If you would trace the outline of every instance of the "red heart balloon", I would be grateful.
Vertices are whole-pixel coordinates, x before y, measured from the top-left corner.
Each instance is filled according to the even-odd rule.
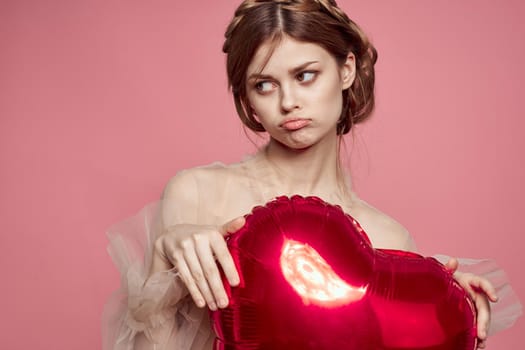
[[[380,349],[471,350],[476,348],[475,310],[467,294],[455,281],[445,267],[434,259],[407,252],[372,248],[370,241],[357,222],[337,206],[330,205],[315,197],[278,197],[264,206],[255,207],[247,217],[245,226],[227,239],[228,245],[240,275],[241,283],[236,287],[230,287],[223,274],[223,280],[230,302],[227,308],[211,312],[211,318],[216,336],[215,349],[343,349],[375,350]]]

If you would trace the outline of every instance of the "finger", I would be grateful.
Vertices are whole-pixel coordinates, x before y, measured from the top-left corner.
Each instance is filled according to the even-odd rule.
[[[477,348],[481,349],[485,349],[486,347],[486,340],[478,340],[477,347]]]
[[[215,299],[211,291],[201,265],[201,263],[194,249],[184,249],[184,257],[191,273],[191,277],[195,282],[200,292],[203,296],[208,306],[212,310],[217,310]]]
[[[217,237],[217,239],[213,239],[210,243],[213,251],[216,257],[218,262],[222,268],[225,275],[228,281],[231,286],[237,286],[240,282],[240,280],[236,266],[226,244],[225,240],[221,237]]]
[[[197,254],[201,264],[207,283],[210,288],[212,294],[216,305],[220,307],[226,307],[228,304],[228,298],[226,294],[216,261],[213,256],[212,250],[209,244],[197,244],[196,247]],[[219,236],[219,239],[224,240],[222,236]]]
[[[473,287],[474,287],[482,291],[483,291],[483,293],[487,295],[491,302],[497,302],[498,298],[496,290],[490,281],[484,278],[479,277],[475,279],[470,283]]]
[[[230,221],[223,225],[219,230],[220,233],[224,236],[233,233],[237,231],[244,226],[245,222],[245,218],[241,216]]]
[[[445,265],[446,269],[453,273],[458,269],[459,263],[457,259],[451,256]]]
[[[205,307],[206,303],[204,298],[196,284],[187,265],[183,259],[176,259],[179,260],[176,265],[182,280],[185,284],[187,289],[195,303],[199,307]]]
[[[478,293],[474,299],[476,305],[477,313],[477,334],[479,339],[483,341],[487,339],[488,334],[488,330],[490,322],[490,306],[488,301],[485,296]]]

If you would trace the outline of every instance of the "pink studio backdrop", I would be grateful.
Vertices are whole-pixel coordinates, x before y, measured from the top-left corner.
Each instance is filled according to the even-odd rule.
[[[100,348],[100,317],[104,302],[120,281],[106,250],[105,229],[113,223],[137,212],[144,204],[157,199],[166,181],[180,169],[220,160],[232,163],[254,150],[238,123],[226,85],[222,47],[223,32],[238,1],[138,1],[2,0],[0,4],[0,215],[2,224],[0,265],[2,269],[0,345],[5,349],[67,349],[90,350]],[[350,141],[356,188],[362,197],[403,223],[410,230],[423,254],[446,253],[457,256],[494,258],[506,270],[517,293],[525,302],[525,281],[522,276],[523,249],[522,220],[525,212],[524,163],[523,70],[525,25],[522,19],[525,7],[520,0],[464,1],[346,1],[339,3],[366,30],[380,52],[377,67],[377,109],[372,120],[358,129],[355,142]],[[489,339],[489,349],[515,349],[522,346],[525,320],[521,319],[514,328]]]

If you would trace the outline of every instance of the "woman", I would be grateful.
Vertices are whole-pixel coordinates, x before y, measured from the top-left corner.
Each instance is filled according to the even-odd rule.
[[[114,325],[106,328],[107,349],[211,349],[214,337],[211,331],[206,306],[211,310],[226,307],[228,303],[217,265],[221,265],[230,284],[235,287],[240,281],[223,237],[236,231],[244,224],[243,215],[279,195],[313,195],[340,206],[360,223],[376,248],[415,250],[413,241],[406,229],[394,220],[366,203],[353,192],[348,174],[344,173],[340,158],[342,136],[348,133],[354,125],[367,119],[374,108],[374,66],[377,56],[375,49],[357,25],[331,0],[261,1],[247,0],[240,5],[226,32],[223,50],[227,56],[227,72],[237,111],[243,123],[254,132],[266,132],[270,141],[257,154],[239,163],[228,165],[217,163],[180,172],[167,183],[160,206],[147,208],[145,214],[160,212],[159,216],[153,215],[147,227],[146,267],[131,265],[132,259],[124,253],[120,234],[113,235],[110,252],[123,269],[127,280],[122,291],[120,311],[111,310],[111,302],[105,313]],[[478,311],[478,326],[479,348],[485,347],[489,318],[488,300],[497,301],[495,289],[486,279],[472,275],[456,273],[456,278],[475,300]],[[111,230],[119,233],[133,223],[127,222]],[[458,261],[450,260],[447,267],[455,271]]]

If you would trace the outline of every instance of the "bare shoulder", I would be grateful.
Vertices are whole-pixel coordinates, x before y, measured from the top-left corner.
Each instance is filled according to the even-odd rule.
[[[210,208],[209,203],[216,203],[216,198],[220,196],[228,173],[227,167],[220,163],[214,163],[209,165],[182,170],[168,180],[161,197],[162,203],[162,215],[163,221],[166,226],[173,225],[180,223],[193,224],[199,223],[204,224],[209,222],[203,222],[203,217],[211,215],[203,215]]]
[[[210,186],[217,185],[223,182],[230,172],[227,165],[217,162],[208,165],[181,170],[167,182],[162,195],[163,199],[177,198],[180,199],[190,199],[198,196],[198,188],[202,186]]]
[[[416,249],[413,239],[406,228],[394,219],[361,199],[357,198],[354,203],[352,214],[361,225],[369,237],[372,243],[375,248],[396,249],[400,250],[415,251]]]

